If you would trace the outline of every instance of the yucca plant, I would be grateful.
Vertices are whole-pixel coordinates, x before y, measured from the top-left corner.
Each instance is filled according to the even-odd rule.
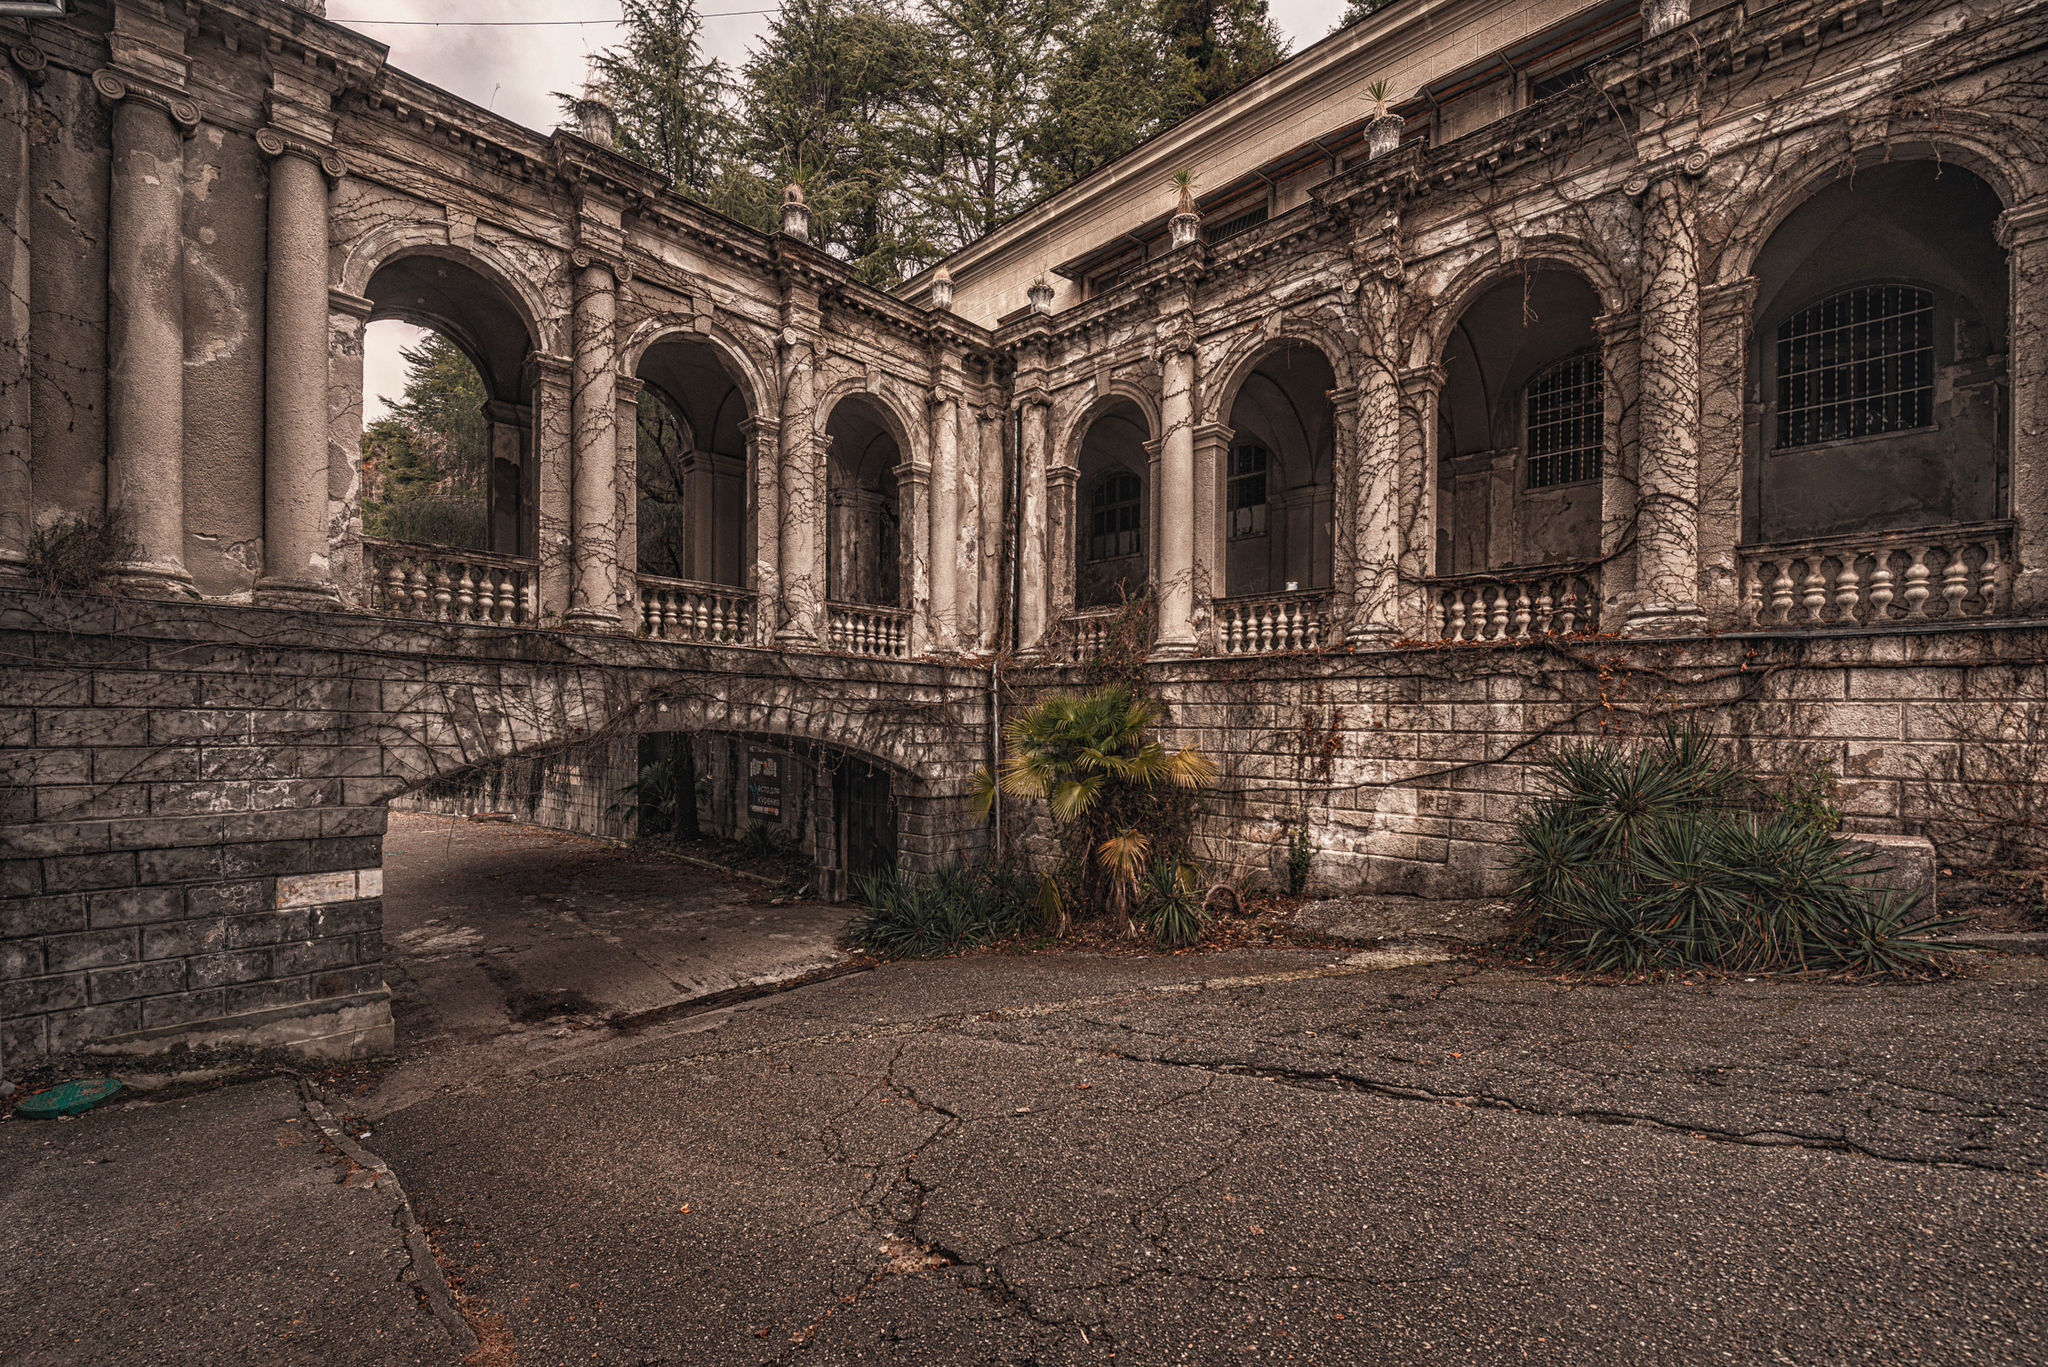
[[[1043,800],[1070,858],[1066,878],[1047,874],[1037,897],[1043,915],[1056,934],[1065,935],[1075,911],[1115,910],[1135,932],[1141,886],[1156,858],[1184,859],[1185,797],[1215,782],[1218,767],[1198,746],[1171,752],[1145,733],[1164,717],[1160,706],[1115,683],[1083,696],[1062,692],[1049,695],[1005,725],[1006,749],[999,776],[985,769],[974,776],[973,797],[977,814],[986,815],[999,789],[1012,796]]]
[[[1968,918],[1915,918],[1915,900],[1863,885],[1874,859],[1798,813],[1757,814],[1738,805],[1755,801],[1760,790],[1741,768],[1718,757],[1711,741],[1697,730],[1672,727],[1651,743],[1631,749],[1599,744],[1569,746],[1550,755],[1541,771],[1552,791],[1518,824],[1515,896],[1526,940],[1578,972],[1635,974],[1664,969],[1711,968],[1732,971],[1822,969],[1864,974],[1928,968],[1938,953],[1957,946],[1925,938]]]

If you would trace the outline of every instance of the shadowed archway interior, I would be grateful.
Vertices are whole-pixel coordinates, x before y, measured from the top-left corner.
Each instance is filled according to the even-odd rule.
[[[715,348],[695,338],[665,338],[647,349],[637,371],[645,386],[638,400],[637,473],[635,521],[639,573],[723,586],[744,584],[749,529],[746,503],[747,449],[742,423],[749,416],[742,390],[725,369]]]
[[[1329,395],[1336,383],[1333,367],[1320,350],[1306,342],[1286,342],[1261,358],[1235,394],[1228,423],[1233,435],[1218,469],[1224,596],[1327,589],[1332,584],[1334,507],[1334,415]]]
[[[837,403],[824,429],[829,442],[828,598],[836,602],[893,608],[901,608],[902,548],[896,469],[902,458],[900,443],[881,407],[868,396],[855,394]]]

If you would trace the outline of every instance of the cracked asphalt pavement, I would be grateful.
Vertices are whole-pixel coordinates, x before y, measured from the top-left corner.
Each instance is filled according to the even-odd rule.
[[[439,1093],[394,1092],[376,1136],[473,1305],[501,1319],[521,1364],[1454,1362],[2037,1363],[2048,1360],[2043,1218],[2048,1178],[2048,961],[1979,955],[1965,978],[1897,985],[1740,983],[1586,986],[1459,962],[1367,972],[1330,953],[1279,951],[1204,957],[986,957],[887,967],[650,1028]]]

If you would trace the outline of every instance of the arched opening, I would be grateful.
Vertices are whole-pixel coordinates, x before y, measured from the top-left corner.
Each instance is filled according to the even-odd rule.
[[[1461,315],[1443,351],[1445,380],[1439,407],[1437,574],[1452,575],[1593,559],[1599,554],[1605,431],[1605,379],[1594,319],[1601,311],[1598,296],[1587,282],[1572,272],[1544,269],[1510,277],[1482,293]]]
[[[828,598],[835,603],[890,608],[902,607],[901,534],[896,469],[902,458],[901,447],[883,411],[872,399],[854,394],[836,405],[825,428],[829,443],[828,478]]]
[[[1110,607],[1142,593],[1149,580],[1149,558],[1153,552],[1150,522],[1151,497],[1148,482],[1147,421],[1137,404],[1122,400],[1094,419],[1082,439],[1078,456],[1078,517],[1075,541],[1075,608]]]
[[[1289,342],[1266,354],[1246,377],[1232,402],[1228,425],[1233,434],[1227,452],[1219,463],[1223,594],[1231,597],[1328,589],[1332,584],[1335,420],[1329,394],[1336,385],[1333,369],[1321,350],[1307,343]]]
[[[641,575],[719,586],[743,586],[749,530],[746,515],[747,452],[743,423],[749,416],[743,394],[710,345],[694,338],[676,337],[661,340],[644,352],[637,371],[645,385],[638,398],[635,520],[637,568]]]
[[[510,557],[533,555],[530,509],[535,492],[526,358],[533,348],[530,331],[520,312],[495,281],[455,259],[421,253],[387,262],[373,274],[365,290],[373,305],[365,338],[366,422],[363,438],[364,535],[399,543],[435,545]],[[467,567],[472,586],[483,566]]]
[[[1906,160],[1864,169],[1822,188],[1794,210],[1767,240],[1754,269],[1758,284],[1748,368],[1762,412],[1751,434],[1745,472],[1744,541],[1755,544],[1989,521],[2004,515],[2006,450],[2007,261],[1993,234],[2001,200],[1984,180],[1953,164]]]

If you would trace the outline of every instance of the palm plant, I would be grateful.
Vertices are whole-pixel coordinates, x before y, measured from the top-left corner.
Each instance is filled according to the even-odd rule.
[[[1183,862],[1185,803],[1175,801],[1213,783],[1218,773],[1214,760],[1192,745],[1171,753],[1145,733],[1164,716],[1160,706],[1115,683],[1082,697],[1063,692],[1049,695],[1005,726],[1006,752],[999,777],[984,769],[975,776],[973,794],[977,814],[987,814],[998,789],[1011,796],[1045,800],[1055,829],[1068,851],[1071,899],[1051,874],[1041,883],[1040,907],[1061,935],[1071,922],[1070,900],[1087,909],[1106,907],[1123,917],[1128,932],[1135,933],[1147,875],[1156,858],[1175,865]]]

